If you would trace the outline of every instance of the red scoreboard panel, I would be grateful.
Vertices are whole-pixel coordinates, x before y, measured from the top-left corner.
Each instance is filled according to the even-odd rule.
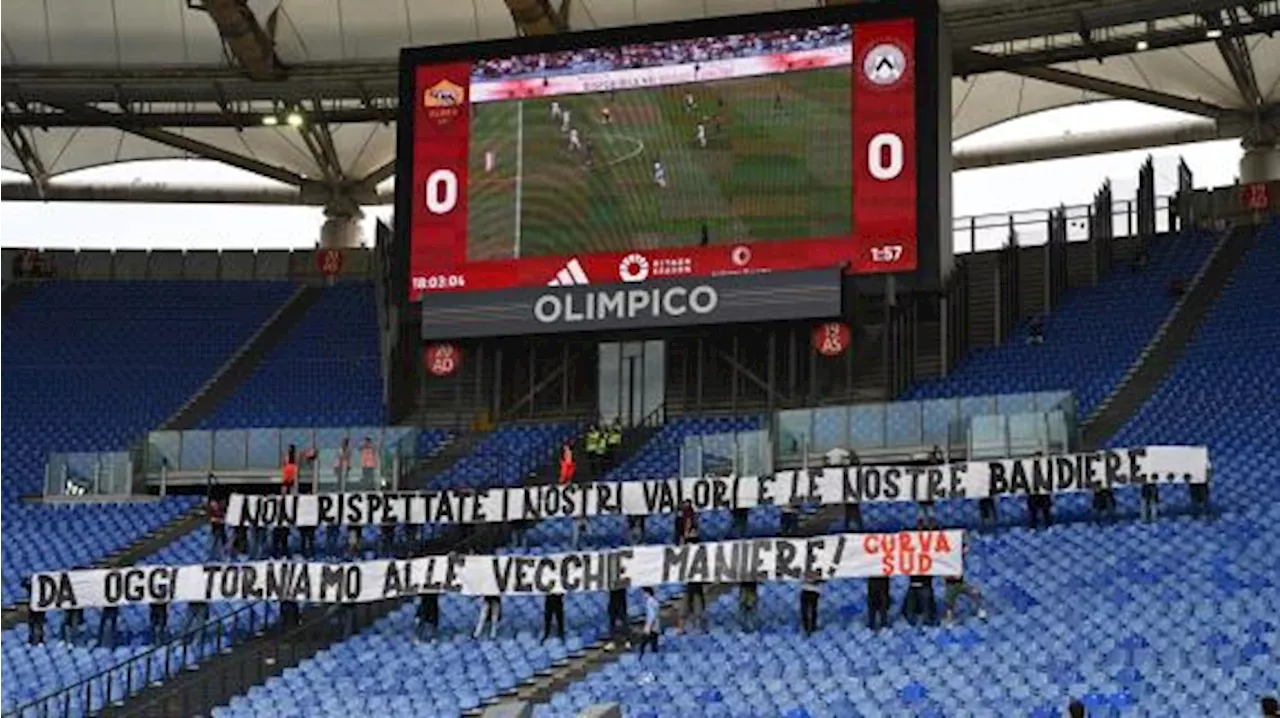
[[[791,35],[739,33],[765,49],[750,56],[613,71],[512,72],[510,78],[478,69],[477,63],[542,68],[548,60],[528,61],[581,47],[608,47],[590,33],[538,42],[561,42],[559,51],[529,45],[530,39],[479,44],[470,57],[462,47],[410,49],[402,54],[400,149],[412,154],[398,169],[397,228],[408,233],[410,252],[410,289],[415,300],[436,292],[467,292],[557,286],[557,279],[583,284],[634,283],[653,278],[707,277],[841,266],[846,274],[909,272],[917,269],[922,179],[937,162],[918,146],[918,136],[937,108],[921,107],[917,39],[921,26],[915,17],[864,17],[869,10],[854,7],[762,16]],[[543,250],[500,257],[474,255],[474,193],[481,174],[477,160],[478,127],[487,103],[526,103],[533,118],[520,114],[521,127],[541,128],[546,106],[553,112],[609,88],[609,103],[642,82],[645,92],[687,93],[683,97],[703,96],[701,84],[797,75],[812,71],[847,75],[847,126],[831,144],[850,156],[833,164],[848,176],[821,188],[847,194],[847,204],[837,202],[836,212],[849,214],[840,233],[762,238],[718,236],[714,243],[702,242],[626,245],[625,237],[615,242],[549,243]],[[639,29],[646,42],[699,42],[732,48],[743,41],[690,35],[687,23]],[[652,163],[655,184],[636,191],[669,192],[665,167],[658,169],[658,155],[632,159],[647,178]],[[608,110],[577,119],[590,139]],[[821,154],[823,139],[836,136],[828,127],[807,143]],[[485,168],[511,158],[485,153]],[[697,162],[698,141],[690,137],[688,155]],[[804,31],[803,21],[826,23],[818,30]],[[566,163],[576,161],[572,140],[565,151]],[[586,149],[584,172],[592,171],[591,149]],[[568,137],[568,118],[559,129]],[[700,84],[687,84],[691,71]],[[517,178],[510,192],[521,192]]]

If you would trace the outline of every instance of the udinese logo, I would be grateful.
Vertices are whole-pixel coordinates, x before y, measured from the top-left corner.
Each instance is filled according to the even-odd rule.
[[[905,51],[896,44],[887,42],[874,45],[863,58],[862,67],[865,78],[875,85],[886,88],[895,84],[905,76],[908,63]]]

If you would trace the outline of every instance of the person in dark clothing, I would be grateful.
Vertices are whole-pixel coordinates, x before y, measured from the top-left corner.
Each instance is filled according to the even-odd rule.
[[[1079,700],[1072,700],[1068,707],[1068,715],[1072,718],[1087,718],[1085,706]]]
[[[305,558],[310,559],[314,558],[316,541],[317,527],[313,525],[304,525],[299,527],[299,531],[301,539],[301,552]]]
[[[822,582],[815,574],[809,574],[800,587],[800,609],[801,627],[806,635],[810,635],[818,629],[819,603],[822,587]]]
[[[272,557],[278,559],[287,557],[289,552],[289,540],[290,530],[288,526],[277,526],[272,531]]]
[[[1052,525],[1052,496],[1048,494],[1032,494],[1028,496],[1029,528],[1036,529],[1042,525],[1046,528]]]
[[[625,588],[614,588],[609,591],[608,602],[609,634],[616,637],[626,637],[629,632],[627,593]]]
[[[29,631],[29,645],[40,645],[44,643],[45,633],[46,613],[42,611],[35,611],[29,610],[27,620]],[[32,582],[30,577],[23,577],[20,582],[20,586],[30,597],[32,593]]]
[[[215,498],[210,498],[207,509],[210,526],[210,546],[208,556],[209,561],[220,561],[224,559],[226,552],[226,540],[225,509],[221,501]]]
[[[978,504],[980,519],[980,527],[984,529],[993,529],[997,526],[998,519],[996,505],[996,498],[989,496],[978,499]]]
[[[393,557],[395,548],[396,530],[396,524],[388,522],[383,522],[380,527],[379,554],[384,557]]]
[[[1210,486],[1213,471],[1211,463],[1206,470],[1206,481],[1202,483],[1190,483],[1189,487],[1191,502],[1191,514],[1195,517],[1207,517],[1211,516],[1210,495]]]
[[[1027,344],[1043,344],[1044,340],[1044,333],[1045,327],[1043,317],[1036,315],[1030,321],[1028,325],[1028,329]]]
[[[739,583],[739,610],[742,629],[747,632],[756,632],[760,626],[758,607],[758,583],[753,581]]]
[[[66,611],[62,625],[61,636],[62,640],[73,644],[78,639],[84,624],[84,612],[82,608],[73,608]]]
[[[628,539],[631,545],[637,545],[643,542],[646,535],[647,523],[645,515],[627,516]]]
[[[155,645],[163,644],[168,642],[168,631],[167,627],[168,611],[168,604],[163,602],[157,602],[150,605],[150,617],[151,643]]]
[[[1098,523],[1111,522],[1115,520],[1117,512],[1116,502],[1114,491],[1109,488],[1101,488],[1093,491],[1092,504],[1095,519]]]
[[[745,539],[748,535],[749,513],[749,508],[740,507],[732,509],[732,530],[731,537],[737,539]]]
[[[890,623],[891,593],[890,578],[886,576],[873,576],[868,579],[867,589],[868,593],[867,601],[868,605],[868,627],[873,630],[889,627]]]
[[[280,607],[281,623],[285,626],[295,626],[301,623],[300,605],[295,601],[282,601]]]
[[[705,631],[706,625],[705,619],[706,607],[706,602],[704,590],[704,585],[700,582],[689,582],[685,587],[685,593],[683,599],[683,610],[678,614],[679,624],[677,628],[677,633],[683,633],[686,622],[691,630],[696,626]]]
[[[660,633],[660,610],[661,606],[652,587],[643,587],[644,596],[645,618],[639,652],[640,658],[644,655],[646,648],[651,648],[656,653],[658,649],[658,637]]]
[[[792,503],[788,503],[781,506],[780,521],[780,532],[783,537],[793,537],[798,533],[799,519],[798,507]]]
[[[708,227],[706,223],[701,224],[700,247],[705,247],[709,246],[710,240]]]
[[[103,608],[101,613],[97,638],[99,647],[114,648],[117,630],[119,609],[117,606],[108,606]]]
[[[698,516],[690,500],[686,499],[682,504],[680,513],[676,522],[677,536],[676,544],[680,545],[698,542],[700,533]]]
[[[435,593],[420,593],[416,617],[416,636],[418,640],[425,640],[424,636],[429,626],[431,635],[431,640],[435,640],[438,635],[440,615],[439,604],[439,595]]]
[[[1158,516],[1159,492],[1158,484],[1152,483],[1146,483],[1141,486],[1140,492],[1141,496],[1141,516],[1142,520],[1150,522],[1156,520]]]
[[[244,525],[238,525],[233,529],[232,550],[239,555],[246,555],[249,551],[249,540],[248,527]]]
[[[1261,710],[1263,718],[1280,718],[1280,703],[1275,696],[1268,696],[1261,699]]]
[[[936,599],[933,589],[932,576],[911,576],[908,591],[902,610],[903,617],[914,626],[918,618],[923,615],[925,625],[935,625],[937,621],[937,612]]]
[[[185,643],[189,643],[199,628],[199,638],[203,643],[204,635],[204,627],[209,619],[209,608],[207,602],[192,602],[187,605],[184,619],[179,631]]]
[[[550,635],[553,622],[556,626],[556,635],[562,642],[564,638],[564,595],[559,593],[547,593],[544,599],[544,631],[541,641],[545,642]]]
[[[863,521],[860,503],[854,502],[844,504],[843,512],[844,514],[844,525],[845,531],[855,531],[859,532],[863,530]]]

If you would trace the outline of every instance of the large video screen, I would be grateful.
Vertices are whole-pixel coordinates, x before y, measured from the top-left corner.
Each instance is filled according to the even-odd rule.
[[[403,53],[402,147],[413,151],[398,180],[413,182],[396,209],[411,241],[410,285],[416,299],[427,293],[587,285],[837,267],[849,273],[902,272],[917,268],[916,27],[912,18],[830,23],[710,36],[687,37],[438,61],[430,49]]]

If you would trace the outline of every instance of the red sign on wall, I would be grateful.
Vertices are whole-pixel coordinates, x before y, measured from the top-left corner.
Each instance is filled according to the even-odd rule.
[[[316,257],[317,266],[322,275],[328,278],[334,277],[340,273],[343,267],[344,261],[344,255],[342,251],[337,249],[324,249],[317,252]]]
[[[1270,202],[1268,185],[1265,183],[1254,183],[1243,186],[1242,190],[1242,202],[1246,209],[1253,211],[1264,211],[1268,209]]]
[[[821,355],[827,357],[836,357],[847,351],[851,343],[852,336],[850,327],[842,322],[826,322],[816,326],[813,331],[812,340],[813,349]]]
[[[432,375],[440,377],[450,376],[458,370],[460,364],[461,352],[457,345],[450,343],[435,343],[427,346],[424,356],[424,362],[427,369]]]

